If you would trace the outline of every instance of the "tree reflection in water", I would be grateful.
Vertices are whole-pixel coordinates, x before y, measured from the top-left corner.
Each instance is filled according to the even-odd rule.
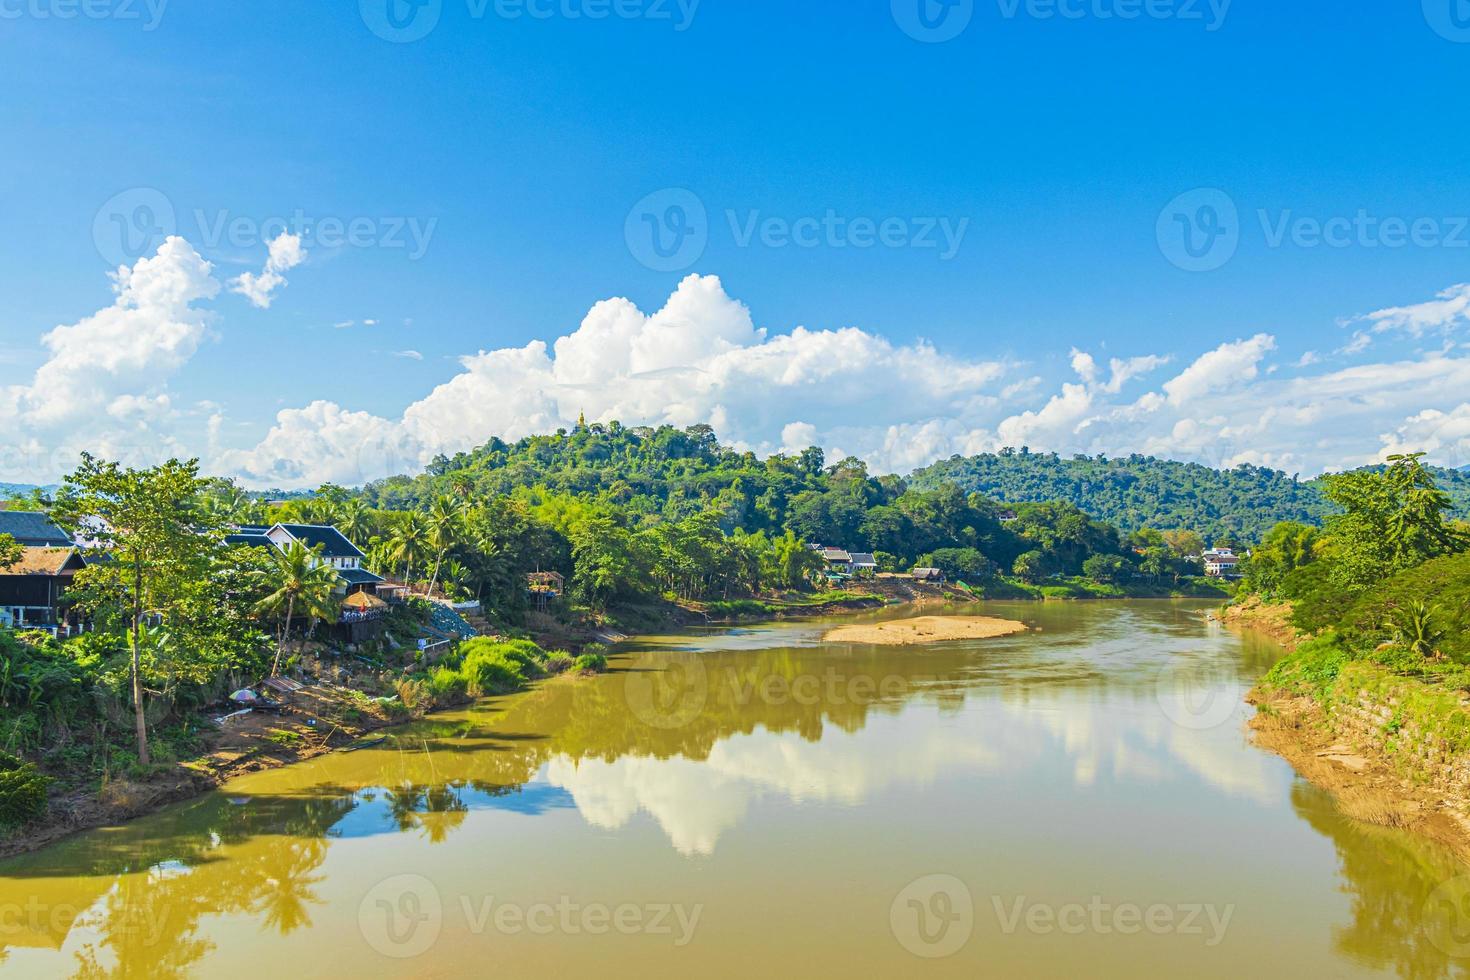
[[[1293,787],[1292,806],[1311,826],[1333,842],[1340,859],[1343,890],[1351,897],[1352,921],[1334,930],[1334,948],[1353,960],[1412,980],[1470,975],[1470,960],[1450,954],[1468,951],[1466,907],[1433,900],[1437,889],[1464,884],[1467,868],[1445,847],[1343,816],[1328,793],[1301,780]]]
[[[520,697],[495,700],[463,715],[436,718],[394,735],[385,748],[332,755],[292,769],[263,773],[195,802],[113,830],[85,835],[0,868],[0,898],[52,890],[87,914],[75,925],[70,917],[20,939],[0,934],[0,959],[7,945],[77,949],[76,975],[84,977],[179,977],[192,974],[214,950],[206,916],[251,917],[265,934],[288,935],[317,927],[327,933],[344,909],[325,914],[323,866],[336,838],[411,833],[430,846],[452,843],[475,810],[501,808],[530,813],[572,804],[566,789],[535,779],[544,766],[674,759],[706,764],[717,747],[757,732],[790,736],[815,745],[837,730],[854,734],[918,701],[954,713],[979,691],[1016,711],[985,716],[1014,735],[1034,704],[1055,708],[1057,691],[1083,690],[1095,705],[1153,706],[1159,660],[1200,648],[1198,621],[1189,612],[1135,614],[1081,606],[1053,613],[1083,622],[1077,631],[1049,631],[1044,648],[1024,640],[987,644],[983,658],[963,646],[927,648],[922,654],[870,648],[661,649],[616,659],[612,675],[590,681],[556,681]],[[1297,786],[1292,800],[1299,815],[1338,846],[1354,918],[1333,939],[1341,954],[1410,977],[1442,975],[1455,964],[1420,926],[1426,900],[1454,868],[1429,848],[1414,849],[1399,835],[1349,824],[1309,787]],[[677,711],[693,689],[695,707],[673,725],[650,724],[629,702],[631,683],[642,685],[644,703]],[[1210,647],[1247,677],[1260,673],[1233,638]]]

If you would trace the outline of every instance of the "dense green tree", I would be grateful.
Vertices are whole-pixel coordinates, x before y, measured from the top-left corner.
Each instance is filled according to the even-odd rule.
[[[144,698],[142,637],[145,615],[170,616],[180,598],[196,590],[207,575],[212,554],[219,547],[220,529],[198,504],[205,484],[198,476],[198,460],[172,460],[150,469],[136,470],[84,454],[78,469],[66,477],[51,515],[57,522],[108,549],[109,561],[93,563],[76,575],[82,589],[127,610],[130,648],[130,672],[138,759],[146,765],[150,760]]]
[[[1327,533],[1333,553],[1334,578],[1347,585],[1362,586],[1429,559],[1465,549],[1467,537],[1447,519],[1452,503],[1422,464],[1422,454],[1391,457],[1388,469],[1351,472],[1334,476],[1326,480],[1326,495],[1345,512],[1327,519]]]
[[[1095,518],[1129,532],[1146,527],[1182,529],[1195,532],[1217,546],[1232,536],[1237,544],[1260,539],[1276,522],[1289,521],[1319,525],[1338,509],[1324,492],[1328,480],[1301,480],[1288,474],[1247,464],[1224,470],[1139,455],[1113,458],[1016,452],[1012,451],[940,461],[913,474],[908,481],[911,488],[925,491],[949,483],[1011,504],[1060,500],[1079,506]],[[1470,509],[1470,472],[1436,469],[1432,474],[1463,514]]]
[[[10,534],[0,534],[0,570],[4,570],[17,563],[23,555],[24,550]]]
[[[1324,545],[1324,536],[1318,528],[1297,522],[1283,522],[1272,529],[1252,551],[1250,557],[1242,564],[1245,586],[1252,591],[1271,594],[1277,591],[1292,572],[1316,560]]]

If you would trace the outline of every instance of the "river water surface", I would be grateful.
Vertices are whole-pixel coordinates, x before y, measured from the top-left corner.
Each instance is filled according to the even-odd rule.
[[[6,977],[509,977],[1244,976],[1456,976],[1470,960],[1470,910],[1459,865],[1434,845],[1349,821],[1280,759],[1249,744],[1242,696],[1279,653],[1271,643],[1208,625],[1197,603],[987,604],[984,613],[1027,621],[1034,631],[1014,637],[907,649],[822,644],[823,622],[792,623],[642,640],[613,658],[608,676],[557,682],[399,731],[383,746],[248,776],[211,795],[119,828],[81,835],[40,853],[0,864],[0,974]]]

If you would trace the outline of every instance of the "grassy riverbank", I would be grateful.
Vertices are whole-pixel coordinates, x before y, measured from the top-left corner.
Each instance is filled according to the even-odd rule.
[[[149,765],[140,765],[130,751],[126,725],[71,726],[67,745],[28,752],[7,772],[0,754],[0,857],[33,850],[80,831],[124,822],[210,790],[247,773],[286,766],[371,741],[378,733],[440,711],[459,708],[485,697],[515,693],[539,682],[600,672],[607,666],[604,639],[623,641],[636,635],[714,622],[745,622],[861,611],[916,599],[949,597],[948,589],[922,588],[918,591],[870,588],[863,591],[769,594],[759,599],[699,605],[670,602],[616,609],[594,621],[579,615],[534,617],[527,629],[537,640],[483,637],[458,644],[450,655],[432,664],[413,663],[356,671],[349,686],[327,682],[312,655],[292,657],[307,670],[305,689],[292,696],[286,713],[253,712],[219,723],[227,708],[202,704],[153,734],[157,755]],[[12,795],[17,803],[40,788],[40,804],[6,812]],[[59,647],[50,651],[62,663]]]
[[[1251,725],[1258,743],[1282,755],[1306,778],[1333,793],[1343,813],[1366,822],[1413,831],[1448,844],[1465,860],[1470,862],[1470,717],[1463,682],[1445,674],[1423,678],[1403,675],[1387,664],[1348,658],[1334,636],[1310,640],[1280,663],[1250,696],[1259,710]]]
[[[1393,624],[1407,610],[1462,608],[1470,590],[1470,555],[1458,554],[1432,560],[1393,576],[1342,603],[1333,626],[1310,631],[1321,611],[1317,605],[1248,602],[1228,621],[1261,626],[1293,645],[1289,652],[1260,682],[1250,697],[1259,710],[1253,726],[1261,743],[1285,756],[1305,776],[1334,792],[1348,814],[1376,823],[1415,830],[1452,844],[1470,859],[1470,666],[1466,662],[1470,639],[1462,627],[1436,633],[1432,649],[1416,649]]]
[[[255,710],[227,717],[231,709],[207,705],[185,713],[154,739],[159,752],[147,766],[126,755],[126,735],[106,725],[75,731],[73,741],[62,750],[28,753],[29,759],[0,755],[0,856],[33,850],[77,831],[123,822],[209,790],[245,773],[280,767],[357,745],[377,731],[416,720],[436,711],[461,707],[484,697],[514,693],[544,679],[601,672],[607,665],[601,646],[589,645],[579,653],[549,652],[531,641],[483,637],[461,643],[437,663],[359,673],[348,686],[309,676],[305,688],[291,695],[283,711]]]

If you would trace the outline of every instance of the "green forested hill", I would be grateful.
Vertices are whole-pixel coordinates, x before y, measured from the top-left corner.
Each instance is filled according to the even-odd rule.
[[[913,541],[911,526],[891,520],[901,497],[911,512],[922,498],[953,487],[1010,504],[1064,501],[1127,534],[1146,528],[1195,531],[1211,541],[1233,538],[1250,544],[1284,519],[1317,524],[1331,512],[1318,481],[1301,481],[1279,471],[1244,465],[1228,470],[1143,456],[1066,458],[1020,450],[940,461],[907,478],[871,475],[860,461],[848,459],[830,465],[819,449],[764,458],[722,446],[709,426],[636,428],[610,422],[509,443],[496,439],[473,451],[435,460],[423,475],[382,480],[365,488],[368,502],[383,509],[423,507],[439,493],[463,497],[497,497],[532,491],[569,495],[610,505],[638,521],[676,520],[714,510],[725,527],[779,534],[788,528],[805,538],[901,553],[943,546],[943,541]],[[1434,469],[1434,476],[1455,500],[1457,516],[1470,517],[1470,472]]]
[[[1246,465],[1227,470],[1136,455],[1115,458],[1078,456],[1070,458],[1021,450],[943,460],[913,474],[910,485],[923,491],[951,482],[966,490],[1011,503],[1052,500],[1068,500],[1098,519],[1130,532],[1141,527],[1196,530],[1208,539],[1234,537],[1254,542],[1279,521],[1292,520],[1318,524],[1332,509],[1322,496],[1319,481],[1300,481],[1282,472]],[[1458,516],[1470,516],[1470,473],[1436,469],[1435,477],[1454,499]]]

